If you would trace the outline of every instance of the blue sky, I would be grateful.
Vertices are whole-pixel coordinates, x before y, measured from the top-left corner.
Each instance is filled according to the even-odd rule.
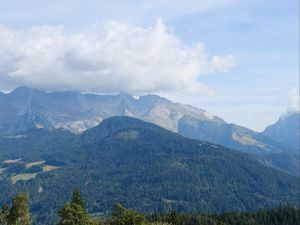
[[[159,51],[169,52],[163,57],[155,58],[171,65],[163,67],[166,72],[173,73],[172,66],[177,70],[182,69],[181,73],[176,74],[173,82],[172,77],[159,71],[159,78],[147,80],[147,84],[133,85],[151,74],[157,72],[160,65],[154,62],[142,68],[134,63],[138,57],[129,57],[126,65],[115,55],[108,56],[114,61],[99,60],[94,62],[102,65],[101,76],[108,74],[106,78],[97,80],[97,73],[89,76],[97,86],[85,83],[83,91],[109,92],[109,88],[104,90],[101,82],[108,82],[109,76],[114,77],[109,85],[112,91],[130,91],[134,94],[151,92],[160,94],[177,101],[194,105],[207,110],[230,122],[237,123],[259,131],[277,120],[280,115],[292,108],[297,108],[299,97],[299,0],[261,1],[257,0],[247,1],[229,0],[211,1],[205,0],[191,1],[167,0],[139,1],[135,0],[123,1],[104,1],[88,0],[84,1],[58,0],[49,1],[27,0],[0,1],[0,40],[14,37],[16,42],[6,42],[0,46],[0,65],[7,68],[0,71],[0,89],[7,90],[19,85],[26,85],[50,90],[75,89],[82,81],[79,76],[84,76],[78,70],[82,71],[88,65],[87,60],[94,61],[89,54],[98,56],[96,52],[84,47],[91,43],[96,44],[100,34],[113,34],[116,41],[126,47],[126,43],[137,35],[140,45],[134,46],[131,42],[129,50],[117,48],[123,54],[129,51],[131,56],[139,52],[145,55],[149,53],[145,45],[153,40],[158,42],[154,47],[163,46]],[[81,37],[96,36],[79,49],[67,46],[68,52],[50,52],[55,56],[73,54],[68,65],[77,77],[69,76],[66,71],[54,70],[49,73],[44,71],[53,67],[54,60],[38,60],[39,65],[46,64],[37,71],[27,70],[37,63],[38,56],[33,57],[31,51],[21,52],[7,45],[30,45],[30,40],[37,40],[34,46],[39,46],[40,36],[44,40],[47,35],[54,37],[49,41],[58,44],[63,39],[78,45]],[[50,79],[59,79],[52,76],[53,72],[65,77],[65,85],[59,86]],[[40,81],[40,76],[30,74],[43,73],[43,79],[48,78],[48,85]],[[145,72],[142,78],[129,74],[141,72]],[[194,60],[205,60],[205,66],[198,65]],[[218,64],[213,63],[213,56],[219,57]],[[78,52],[89,52],[85,55],[81,55],[78,62]],[[114,65],[117,69],[112,72],[108,69]],[[168,60],[173,54],[177,54],[174,60]],[[125,68],[127,74],[122,76],[121,71]],[[184,62],[180,62],[180,57],[187,57]],[[112,45],[107,51],[116,48]],[[147,35],[155,38],[148,40]],[[184,68],[188,71],[185,78]],[[201,49],[194,46],[201,44]],[[122,38],[123,30],[126,35]],[[187,82],[185,86],[179,84]],[[181,87],[187,91],[180,91]],[[171,84],[166,83],[169,79]],[[108,21],[118,21],[113,23]]]

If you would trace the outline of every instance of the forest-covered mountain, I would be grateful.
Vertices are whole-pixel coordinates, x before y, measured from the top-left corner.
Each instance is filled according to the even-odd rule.
[[[104,119],[113,116],[130,116],[154,123],[160,126],[188,137],[211,142],[225,146],[234,149],[253,154],[257,159],[265,164],[299,177],[299,153],[289,141],[284,141],[284,143],[280,143],[281,139],[276,136],[262,134],[238,125],[226,123],[223,119],[213,115],[202,109],[187,105],[172,102],[164,98],[154,95],[147,95],[135,98],[128,94],[108,95],[84,94],[77,92],[53,92],[49,93],[39,90],[32,89],[24,87],[20,87],[9,93],[0,95],[0,133],[13,133],[25,130],[36,128],[56,129],[61,128],[69,130],[76,133],[80,133],[87,129],[95,126]],[[295,132],[291,129],[286,132],[285,136],[294,136],[289,132]]]
[[[260,208],[274,207],[280,204],[289,204],[298,206],[299,200],[298,179],[263,165],[248,155],[240,152],[227,149],[222,146],[196,140],[189,139],[155,125],[136,119],[128,117],[114,117],[105,120],[99,125],[79,135],[73,134],[64,130],[47,130],[43,129],[33,130],[12,135],[5,135],[0,138],[1,153],[0,158],[1,163],[0,176],[0,203],[7,202],[16,192],[25,191],[30,193],[31,210],[39,224],[47,224],[47,221],[56,221],[57,210],[75,187],[80,187],[87,202],[87,208],[90,213],[108,213],[114,203],[120,202],[129,207],[143,212],[166,211],[173,209],[181,211],[219,212],[237,210],[254,210]]]

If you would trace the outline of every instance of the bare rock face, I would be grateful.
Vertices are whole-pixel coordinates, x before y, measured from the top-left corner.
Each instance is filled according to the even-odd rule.
[[[178,132],[178,122],[185,114],[197,119],[214,122],[220,119],[201,109],[186,105],[175,103],[161,97],[154,95],[145,95],[137,99],[127,94],[122,93],[117,95],[106,95],[84,94],[77,92],[59,92],[47,93],[43,91],[28,88],[24,87],[20,87],[8,94],[2,94],[0,100],[1,105],[6,106],[1,108],[0,113],[0,132],[5,133],[10,132],[14,132],[36,128],[62,128],[67,129],[73,132],[79,133],[98,124],[104,119],[113,116],[129,116],[139,118],[156,124],[175,132]]]

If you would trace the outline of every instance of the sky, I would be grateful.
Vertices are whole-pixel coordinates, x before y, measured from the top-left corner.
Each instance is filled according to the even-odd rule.
[[[299,0],[220,0],[216,1],[204,0],[159,0],[145,1],[129,0],[125,1],[117,0],[106,1],[98,0],[54,0],[50,1],[30,0],[0,1],[0,90],[7,92],[21,85],[50,91],[75,90],[84,92],[103,93],[127,92],[137,96],[149,93],[159,94],[174,101],[193,105],[206,110],[226,120],[259,131],[276,121],[280,116],[288,111],[299,110]]]

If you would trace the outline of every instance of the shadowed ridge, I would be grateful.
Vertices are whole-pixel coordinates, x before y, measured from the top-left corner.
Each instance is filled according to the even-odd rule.
[[[142,120],[127,116],[114,116],[103,120],[99,125],[88,130],[81,134],[81,137],[86,140],[94,140],[98,139],[99,140],[120,131],[127,130],[141,129],[144,130],[150,130],[154,131],[158,133],[162,132],[166,134],[173,135],[177,137],[181,137],[181,135],[172,132],[156,125],[155,124],[146,122]]]

